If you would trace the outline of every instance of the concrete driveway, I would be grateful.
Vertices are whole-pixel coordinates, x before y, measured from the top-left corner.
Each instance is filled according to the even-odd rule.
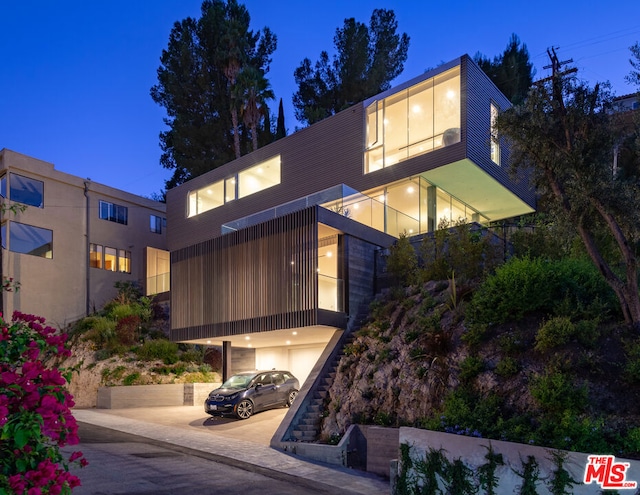
[[[284,407],[265,411],[255,414],[247,420],[242,420],[226,417],[212,417],[205,413],[202,406],[166,406],[159,407],[120,409],[93,409],[93,411],[109,415],[113,415],[161,425],[200,431],[255,443],[266,446],[270,445],[271,438],[282,421],[288,409]]]

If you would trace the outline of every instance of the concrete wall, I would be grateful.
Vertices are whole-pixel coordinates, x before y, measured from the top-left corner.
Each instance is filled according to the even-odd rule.
[[[205,399],[209,392],[220,386],[220,383],[181,383],[179,384],[149,385],[119,386],[113,387],[102,387],[98,388],[97,408],[106,409],[114,409],[144,407],[171,406],[190,406],[203,404]]]
[[[399,431],[397,428],[390,428],[368,425],[356,425],[348,436],[347,457],[347,466],[373,473],[386,478],[390,477],[390,462],[398,457]]]
[[[419,429],[402,427],[399,431],[399,444],[407,444],[412,447],[410,452],[412,459],[424,459],[428,449],[442,450],[450,461],[460,459],[469,467],[475,471],[479,466],[486,464],[485,456],[490,445],[496,453],[502,454],[505,465],[497,467],[496,474],[499,480],[499,486],[496,492],[497,495],[517,493],[517,489],[522,482],[522,478],[514,471],[522,472],[522,462],[533,456],[539,464],[540,480],[536,487],[538,495],[551,494],[544,480],[549,480],[556,467],[551,454],[552,449],[508,442],[475,438]],[[582,482],[588,460],[588,453],[564,452],[566,456],[564,467],[576,481]],[[626,481],[635,481],[640,483],[640,461],[621,459],[615,461],[629,463],[626,473]],[[573,493],[588,494],[602,494],[602,487],[596,483],[575,485]],[[636,491],[624,490],[634,494]],[[402,467],[398,466],[398,474]]]

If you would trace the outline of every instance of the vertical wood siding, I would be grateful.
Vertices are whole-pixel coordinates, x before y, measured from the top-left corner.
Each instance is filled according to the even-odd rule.
[[[171,315],[172,339],[179,340],[224,336],[317,324],[318,299],[317,288],[317,207],[313,207],[172,252],[172,310]]]

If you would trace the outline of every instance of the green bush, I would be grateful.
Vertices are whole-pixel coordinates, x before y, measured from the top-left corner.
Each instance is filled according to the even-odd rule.
[[[538,331],[536,335],[536,340],[535,349],[539,351],[546,351],[566,344],[573,339],[576,332],[576,327],[567,317],[554,317],[544,323]]]
[[[91,340],[99,346],[103,346],[107,345],[114,340],[115,336],[116,322],[106,317],[93,317],[91,322],[92,328],[84,334],[86,339]]]
[[[147,361],[161,360],[166,364],[175,364],[178,360],[178,345],[175,343],[165,339],[158,339],[160,340],[147,341],[135,351],[139,359]]]
[[[624,365],[624,372],[626,380],[633,382],[640,382],[640,342],[636,341],[626,343],[625,347],[626,361]]]
[[[488,277],[475,293],[468,307],[467,316],[473,323],[497,324],[520,319],[526,314],[536,312],[554,313],[558,303],[567,301],[576,308],[582,308],[582,316],[593,317],[593,312],[602,313],[604,308],[611,310],[617,307],[615,295],[590,261],[583,259],[548,260],[524,258],[513,258],[496,270],[495,274]]]
[[[502,359],[498,362],[496,366],[495,373],[499,376],[506,378],[516,375],[519,371],[520,367],[518,363],[514,358],[507,356]]]
[[[124,377],[123,381],[123,385],[127,386],[134,385],[141,375],[137,372],[134,372]]]
[[[397,241],[389,249],[389,255],[386,260],[388,273],[392,276],[394,284],[401,286],[409,286],[415,284],[417,280],[417,275],[418,261],[417,254],[410,242],[406,234],[402,233]]]
[[[600,336],[599,320],[597,319],[582,320],[576,323],[576,337],[579,343],[588,348],[594,348]]]
[[[203,353],[197,350],[193,349],[192,350],[184,351],[180,354],[180,360],[184,362],[191,363],[195,363],[200,364],[203,360]]]
[[[479,375],[485,369],[485,365],[484,360],[477,356],[468,356],[460,363],[460,369],[459,376],[462,383],[468,383]]]
[[[582,411],[587,404],[587,390],[585,386],[576,386],[572,377],[568,374],[555,371],[549,371],[533,379],[530,388],[530,393],[545,413],[560,414],[567,411],[578,413]]]
[[[461,283],[479,279],[484,273],[488,273],[494,270],[502,260],[501,247],[495,244],[491,235],[472,224],[468,224],[461,220],[451,227],[447,222],[441,223],[433,234],[424,237],[420,249],[423,265],[422,276],[424,280],[445,280],[450,278],[454,272]]]

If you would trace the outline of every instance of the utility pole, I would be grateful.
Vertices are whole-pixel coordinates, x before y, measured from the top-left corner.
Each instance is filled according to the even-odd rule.
[[[562,66],[573,62],[573,59],[569,59],[564,61],[560,61],[557,55],[556,51],[556,47],[552,47],[549,49],[547,49],[547,53],[550,59],[551,64],[543,66],[544,69],[552,68],[552,75],[548,77],[539,80],[534,83],[536,85],[540,85],[547,81],[556,79],[558,77],[577,72],[579,70],[574,67],[561,72],[559,71]]]

